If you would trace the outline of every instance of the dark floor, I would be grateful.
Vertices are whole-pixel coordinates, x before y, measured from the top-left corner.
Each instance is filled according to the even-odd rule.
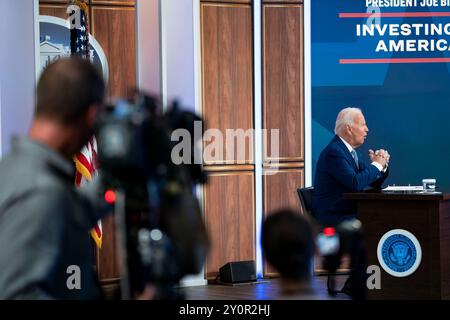
[[[183,289],[187,300],[270,300],[277,299],[279,292],[279,282],[276,278],[269,280],[264,280],[260,283],[254,284],[243,284],[230,286],[228,285],[220,285],[212,284],[205,286],[188,287]],[[330,298],[327,293],[326,276],[318,276],[313,278],[313,288],[318,299],[350,300],[348,296],[343,294],[338,294],[335,298]],[[336,288],[340,290],[348,276],[336,276]]]

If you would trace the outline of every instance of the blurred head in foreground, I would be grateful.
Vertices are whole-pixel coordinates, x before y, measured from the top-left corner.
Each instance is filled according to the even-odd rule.
[[[262,231],[262,245],[264,254],[269,264],[273,266],[280,275],[282,284],[282,291],[287,291],[299,289],[304,286],[309,286],[311,271],[311,263],[314,251],[313,231],[309,222],[297,212],[287,209],[283,209],[270,214],[263,224]]]
[[[34,117],[29,134],[31,138],[47,145],[54,149],[67,158],[70,158],[84,146],[93,134],[95,121],[99,109],[103,104],[105,93],[105,85],[102,75],[89,61],[77,57],[65,58],[49,65],[41,75],[37,88],[37,103]]]

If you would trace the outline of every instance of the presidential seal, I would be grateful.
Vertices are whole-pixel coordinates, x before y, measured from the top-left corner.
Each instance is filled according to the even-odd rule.
[[[416,237],[411,233],[402,229],[396,229],[390,231],[383,235],[378,244],[377,251],[378,260],[382,268],[389,274],[396,277],[405,277],[411,275],[419,267],[422,257],[422,253],[420,244]]]
[[[59,59],[69,57],[71,56],[70,43],[70,27],[69,20],[51,16],[41,15],[39,18],[40,42],[40,63],[37,68],[38,72],[38,75],[51,63]],[[105,81],[108,81],[109,73],[108,61],[102,48],[98,41],[94,38],[92,34],[89,34],[89,39],[91,47],[90,58],[91,61],[103,74]]]

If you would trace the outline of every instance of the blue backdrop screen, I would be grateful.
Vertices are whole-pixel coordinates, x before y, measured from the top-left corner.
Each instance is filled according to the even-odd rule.
[[[369,149],[388,149],[391,155],[390,176],[386,183],[420,185],[423,178],[436,178],[441,191],[450,191],[450,2],[430,1],[425,5],[422,1],[382,0],[313,0],[311,1],[312,119],[313,173],[320,153],[333,136],[335,118],[340,109],[349,106],[360,107],[363,111],[370,131],[366,142],[360,149],[361,154],[366,155]]]

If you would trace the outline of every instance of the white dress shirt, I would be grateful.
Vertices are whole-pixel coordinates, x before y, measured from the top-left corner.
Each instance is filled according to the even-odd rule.
[[[374,162],[370,163],[373,165],[381,172],[385,172],[387,167],[383,169],[383,166],[379,163],[374,161]],[[351,154],[354,149],[346,140],[339,136],[339,137],[345,145]]]

